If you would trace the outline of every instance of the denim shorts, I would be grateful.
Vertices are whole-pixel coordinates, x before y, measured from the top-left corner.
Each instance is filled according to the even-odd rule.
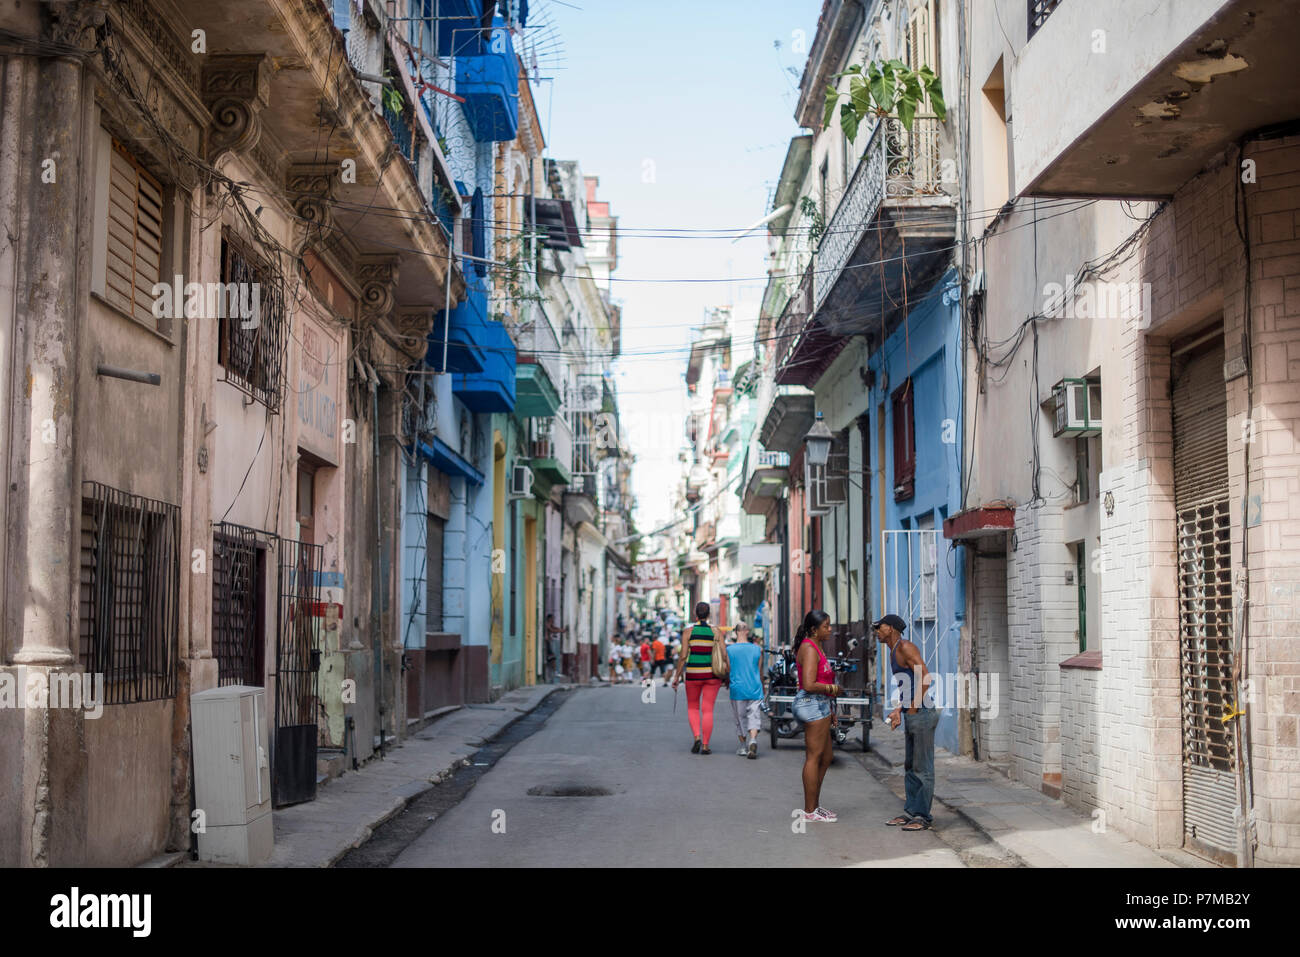
[[[826,695],[809,693],[800,688],[795,697],[792,706],[795,717],[804,724],[831,717],[832,712],[830,698]]]

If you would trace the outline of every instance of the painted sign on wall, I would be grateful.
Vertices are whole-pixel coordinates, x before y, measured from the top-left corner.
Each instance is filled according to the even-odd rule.
[[[339,465],[338,444],[341,417],[340,400],[340,386],[343,376],[343,358],[338,340],[310,317],[304,315],[300,330],[301,343],[298,382],[297,409],[299,428],[298,445],[332,464]]]

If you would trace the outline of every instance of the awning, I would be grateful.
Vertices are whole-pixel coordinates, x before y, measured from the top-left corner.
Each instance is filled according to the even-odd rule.
[[[464,478],[475,485],[482,485],[485,479],[485,475],[439,438],[433,436],[431,444],[423,442],[418,442],[418,451],[434,466],[449,476]]]

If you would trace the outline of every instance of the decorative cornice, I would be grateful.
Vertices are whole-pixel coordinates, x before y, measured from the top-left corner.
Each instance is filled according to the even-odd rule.
[[[83,42],[87,30],[101,26],[105,21],[107,14],[107,4],[99,0],[92,2],[85,0],[47,0],[46,6],[50,15],[48,32],[50,39],[61,44],[86,49],[93,45]]]
[[[305,233],[304,242],[319,242],[324,235],[330,232],[333,224],[332,207],[334,177],[338,175],[338,164],[316,164],[293,164],[288,168],[285,179],[286,189],[295,212],[300,220],[298,227]]]
[[[434,319],[437,307],[433,305],[400,306],[394,316],[393,327],[397,335],[397,347],[412,360],[420,359],[427,351],[427,337],[433,327]]]
[[[356,275],[361,292],[359,303],[363,328],[388,315],[396,305],[396,291],[399,257],[391,255],[366,254],[359,257]]]
[[[255,148],[261,133],[260,114],[269,104],[269,69],[265,53],[250,54],[210,54],[203,70],[203,98],[213,117],[209,127],[207,157],[214,166],[221,155],[229,151],[250,151]]]

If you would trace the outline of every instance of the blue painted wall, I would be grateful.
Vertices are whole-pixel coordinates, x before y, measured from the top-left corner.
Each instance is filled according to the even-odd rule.
[[[936,554],[936,577],[938,596],[937,641],[926,665],[951,683],[958,670],[959,638],[965,610],[963,549],[951,549],[942,536],[943,519],[959,510],[962,453],[960,320],[955,271],[948,272],[868,362],[877,383],[870,393],[871,455],[874,462],[880,429],[884,429],[885,529],[915,529],[926,515],[939,533]],[[894,475],[892,393],[911,375],[914,388],[913,410],[917,460],[913,497],[897,503],[892,492]],[[874,609],[908,618],[907,610],[887,606],[881,593],[881,565],[894,572],[891,556],[883,552],[878,502],[871,509],[873,557],[872,584]],[[957,711],[948,700],[936,734],[936,744],[952,751],[958,751]],[[920,623],[910,620],[904,637],[911,640],[919,635]],[[915,586],[920,570],[904,563],[900,565]],[[887,671],[882,655],[878,671],[884,691]],[[883,422],[878,412],[883,403]]]

